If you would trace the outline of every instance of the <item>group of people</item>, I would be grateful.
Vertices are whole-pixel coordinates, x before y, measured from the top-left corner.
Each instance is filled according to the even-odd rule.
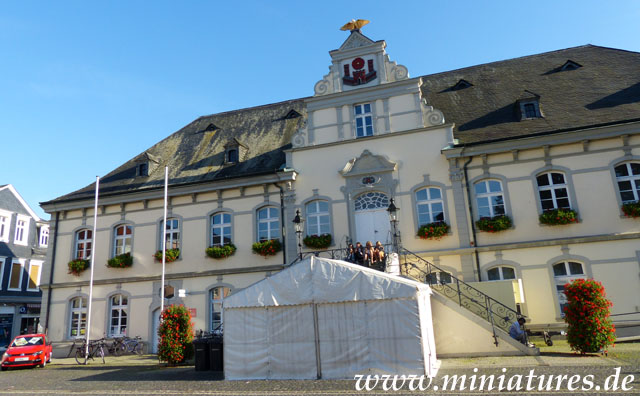
[[[350,244],[347,249],[347,256],[345,260],[349,262],[365,266],[366,267],[380,267],[385,263],[386,257],[383,245],[378,240],[374,246],[369,240],[364,246],[358,241],[356,245]]]

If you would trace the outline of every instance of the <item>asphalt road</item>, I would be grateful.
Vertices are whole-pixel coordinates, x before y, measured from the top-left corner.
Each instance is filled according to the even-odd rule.
[[[192,366],[168,368],[152,364],[121,366],[96,363],[87,366],[67,365],[50,365],[43,369],[16,369],[0,373],[0,395],[215,395],[350,395],[379,394],[396,395],[434,394],[505,395],[513,394],[526,395],[599,394],[606,395],[617,394],[640,395],[640,366],[621,366],[619,384],[625,376],[634,375],[633,381],[626,384],[630,391],[602,392],[580,390],[567,392],[566,380],[560,390],[556,391],[554,382],[551,391],[501,391],[481,392],[468,389],[442,392],[444,375],[495,375],[497,379],[503,372],[497,367],[479,368],[476,374],[471,367],[456,367],[442,368],[432,384],[439,385],[439,392],[432,387],[424,392],[409,390],[407,382],[400,391],[384,390],[381,382],[371,391],[355,391],[356,382],[352,380],[331,381],[327,380],[291,381],[223,381],[220,375],[212,372],[196,372]],[[513,377],[516,373],[525,376],[535,369],[535,375],[582,375],[594,375],[593,384],[604,384],[606,377],[615,373],[616,361],[608,361],[605,365],[508,367],[506,375]]]

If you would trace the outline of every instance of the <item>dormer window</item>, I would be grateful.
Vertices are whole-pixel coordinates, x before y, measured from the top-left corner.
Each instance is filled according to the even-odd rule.
[[[540,110],[539,103],[540,96],[526,89],[516,103],[517,107],[517,111],[519,111],[520,120],[526,120],[531,119],[542,118],[542,114]]]
[[[207,132],[219,130],[221,128],[218,128],[215,124],[211,123],[210,123],[205,129]]]
[[[291,109],[283,118],[285,120],[292,119],[301,117],[301,114],[295,110]]]
[[[574,70],[579,68],[583,66],[571,60],[567,60],[567,61],[564,65],[560,67],[560,71],[565,71]]]
[[[451,89],[452,91],[464,89],[470,87],[474,85],[464,79],[460,79]]]
[[[227,150],[227,161],[225,162],[232,163],[237,163],[239,158],[238,151],[238,149],[236,148],[231,148]]]
[[[137,167],[137,172],[136,176],[140,177],[144,177],[148,176],[148,170],[149,166],[148,163],[139,163]]]

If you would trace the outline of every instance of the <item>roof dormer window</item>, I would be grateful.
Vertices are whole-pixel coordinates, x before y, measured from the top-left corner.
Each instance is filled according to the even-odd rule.
[[[451,89],[452,91],[464,89],[470,87],[474,85],[464,79],[460,79]]]
[[[227,150],[227,157],[226,162],[229,163],[237,163],[239,158],[238,151],[238,149],[236,148],[231,148]]]
[[[560,71],[565,71],[574,70],[579,68],[583,66],[579,64],[578,63],[568,59],[566,63],[560,67]]]
[[[540,112],[538,100],[531,100],[527,101],[520,101],[520,108],[521,120],[540,118],[542,117]]]
[[[159,163],[159,158],[147,152],[145,152],[135,159],[135,177],[147,177],[155,168]]]
[[[145,163],[140,163],[138,164],[137,169],[136,176],[140,177],[144,177],[148,176],[148,170],[149,166],[148,163],[144,162]]]
[[[225,145],[225,151],[224,164],[234,164],[238,163],[245,158],[246,154],[248,151],[248,147],[236,139],[234,137],[230,142]]]

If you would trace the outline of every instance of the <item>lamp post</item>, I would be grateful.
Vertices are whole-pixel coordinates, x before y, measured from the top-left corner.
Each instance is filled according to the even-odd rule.
[[[300,211],[301,210],[297,209],[295,219],[294,217],[293,222],[295,226],[295,231],[297,235],[298,245],[298,249],[299,259],[302,259],[302,248],[301,237],[303,230],[303,224],[304,220],[300,215]]]
[[[396,207],[393,197],[392,199],[391,197],[389,206],[387,209],[389,216],[393,232],[393,246],[394,252],[399,254],[399,234],[397,228],[398,219],[397,218],[397,212],[400,208]]]

